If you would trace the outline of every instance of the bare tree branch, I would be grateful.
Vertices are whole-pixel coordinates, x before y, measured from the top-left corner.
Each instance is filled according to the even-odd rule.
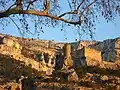
[[[70,8],[72,12],[72,7],[69,0],[67,0]]]
[[[91,4],[93,4],[98,0],[95,0],[92,2],[87,6],[85,8],[81,13],[80,16],[80,20],[86,10],[91,6],[93,5]]]
[[[10,6],[7,10],[8,11],[14,6],[17,4],[15,2],[14,4]]]
[[[60,17],[58,18],[65,16],[67,14],[74,14],[74,12],[66,12],[61,15],[57,17]]]
[[[78,11],[80,7],[84,2],[86,0],[82,0],[82,2],[78,5],[77,10]]]
[[[34,0],[29,2],[27,3],[29,3],[26,9],[27,11],[29,7],[29,6],[35,2],[36,1],[38,0]]]
[[[5,11],[0,11],[0,20],[3,21],[7,22],[7,19],[4,19],[5,17],[7,18],[8,16],[8,19],[10,15],[16,15],[20,16],[20,19],[18,19],[21,23],[20,22],[24,31],[25,27],[27,31],[31,26],[29,22],[26,21],[31,20],[33,21],[33,24],[35,20],[38,25],[42,24],[41,25],[40,27],[42,27],[42,25],[52,25],[54,26],[61,25],[63,29],[63,27],[61,21],[69,24],[64,24],[67,26],[63,26],[65,27],[70,25],[78,25],[76,26],[80,28],[80,26],[85,33],[87,32],[85,31],[91,32],[94,28],[95,30],[95,25],[98,17],[101,15],[105,18],[106,22],[107,21],[115,20],[114,19],[117,14],[120,14],[120,0],[66,0],[67,2],[65,3],[69,6],[63,6],[62,0],[1,0],[0,7]],[[70,8],[68,9],[70,10],[66,9],[64,10],[68,10],[63,13],[61,13],[61,8]],[[16,17],[11,19],[13,23],[15,22],[16,22]],[[30,26],[28,27],[26,28],[26,26]],[[9,7],[6,6],[8,5]],[[62,4],[60,4],[61,2]],[[21,16],[22,14],[22,18]],[[1,19],[2,17],[3,19]],[[51,24],[50,22],[51,20]],[[66,16],[68,17],[65,17]],[[14,19],[14,22],[13,21]],[[83,21],[85,22],[82,22]],[[35,27],[36,29],[36,26]]]
[[[12,8],[14,9],[10,9],[9,11],[0,12],[0,18],[7,17],[8,17],[13,14],[30,14],[39,16],[43,16],[53,19],[63,21],[67,23],[74,24],[74,25],[78,24],[82,24],[79,22],[75,22],[62,18],[55,16],[53,16],[44,12],[45,11],[41,11],[29,10],[20,10],[16,8]]]
[[[21,30],[15,21],[10,17],[9,16],[10,19],[18,29],[21,35],[23,36],[23,32],[22,34]]]

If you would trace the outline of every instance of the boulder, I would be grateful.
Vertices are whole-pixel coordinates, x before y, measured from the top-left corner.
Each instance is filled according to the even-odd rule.
[[[77,82],[79,80],[78,76],[75,71],[74,69],[69,69],[61,71],[61,80],[63,80],[71,82]]]
[[[1,43],[6,44],[8,46],[13,47],[14,43],[14,42],[11,38],[5,37],[3,37]]]
[[[68,75],[68,81],[72,81],[77,82],[79,80],[78,76],[75,71],[74,72],[70,72]]]
[[[54,68],[51,67],[47,69],[46,74],[47,75],[52,75]]]
[[[105,76],[101,76],[100,79],[103,81],[107,81],[109,79],[108,76],[104,75]]]

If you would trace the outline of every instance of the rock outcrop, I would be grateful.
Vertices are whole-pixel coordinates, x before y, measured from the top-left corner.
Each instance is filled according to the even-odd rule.
[[[7,55],[16,60],[24,62],[26,66],[30,66],[32,68],[37,69],[35,70],[46,72],[47,74],[51,74],[54,69],[54,67],[61,67],[61,68],[66,64],[74,64],[73,66],[77,67],[81,67],[86,65],[90,66],[94,66],[101,65],[99,64],[103,61],[111,61],[118,60],[120,57],[120,38],[105,40],[103,42],[91,41],[81,41],[76,43],[72,43],[72,49],[70,50],[71,47],[67,47],[65,52],[64,44],[65,45],[64,43],[58,43],[54,41],[41,40],[29,39],[22,38],[9,36],[5,35],[0,35],[0,53],[4,55]]]
[[[88,46],[91,48],[93,48],[97,50],[101,51],[102,56],[102,60],[107,61],[114,61],[119,59],[120,57],[120,38],[115,38],[117,39],[111,39],[105,40],[102,42],[98,42],[95,44]]]
[[[1,36],[0,39],[0,54],[9,56],[11,59],[12,60],[17,60],[24,63],[26,67],[27,66],[28,66],[38,71],[42,71],[49,75],[51,74],[54,69],[52,68],[55,67],[55,58],[51,57],[55,54],[52,54],[56,52],[51,51],[50,53],[49,51],[49,49],[47,53],[39,50],[39,53],[33,53],[33,57],[35,58],[30,58],[25,56],[30,52],[26,52],[24,56],[22,53],[23,53],[23,48],[21,47],[23,47],[19,41],[18,43],[18,39],[11,37],[5,36]],[[42,54],[43,55],[43,59],[41,55],[41,57],[37,57],[37,55],[38,55],[42,52],[42,53],[46,54],[48,53],[48,55],[44,57],[44,55]],[[26,48],[28,48],[27,46]],[[25,47],[24,48],[25,50]],[[46,58],[48,59],[45,59]]]
[[[6,55],[7,55],[16,60],[22,61],[28,66],[32,66],[30,67],[38,70],[38,71],[42,70],[46,72],[49,71],[49,75],[54,69],[52,68],[57,67],[61,67],[66,64],[70,63],[70,62],[75,64],[75,65],[79,67],[83,66],[87,64],[88,65],[92,64],[94,66],[100,64],[102,60],[105,61],[111,61],[118,60],[120,57],[120,38],[105,40],[103,42],[91,41],[81,41],[76,43],[72,43],[72,49],[66,48],[66,52],[64,46],[66,44],[62,43],[58,43],[54,41],[41,40],[29,39],[22,38],[9,36],[5,35],[0,35],[0,53]],[[78,64],[77,62],[79,62],[79,66]]]
[[[119,62],[120,56],[120,38],[105,40],[103,42],[93,41],[83,41],[75,43],[58,43],[54,41],[27,39],[23,38],[4,35],[0,35],[0,76],[5,76],[10,78],[8,79],[17,79],[17,78],[21,76],[25,76],[26,78],[22,81],[26,80],[26,85],[28,85],[28,81],[33,82],[27,87],[30,88],[32,87],[30,86],[36,84],[35,88],[40,87],[38,88],[43,88],[38,86],[37,85],[45,86],[40,84],[43,81],[52,82],[54,81],[58,83],[59,82],[61,83],[63,79],[63,82],[68,84],[68,82],[79,82],[79,83],[74,84],[78,86],[84,84],[83,86],[86,86],[86,84],[91,87],[89,88],[95,87],[95,89],[99,89],[100,87],[104,88],[106,88],[106,85],[113,84],[112,87],[119,88],[119,85],[116,85],[120,82],[115,81],[117,82],[112,81],[114,78],[119,81],[118,75],[119,77],[120,73],[120,60]],[[16,82],[13,83],[9,82],[12,87],[12,84],[15,89],[20,87],[16,85],[20,85],[21,84],[17,83],[17,80],[15,80]],[[103,87],[101,83],[105,83],[103,82],[107,82],[108,83],[103,85],[105,86]],[[67,88],[64,83],[62,89]],[[8,83],[6,87],[5,85],[6,88],[10,88],[9,85]],[[46,84],[46,86],[50,86],[51,87],[51,85]],[[54,88],[58,88],[57,86],[55,87],[52,86]],[[115,61],[113,62],[107,62],[109,61]],[[0,87],[1,90],[3,88],[1,87]],[[73,87],[68,87],[71,88],[75,88]],[[81,89],[81,87],[78,88]]]

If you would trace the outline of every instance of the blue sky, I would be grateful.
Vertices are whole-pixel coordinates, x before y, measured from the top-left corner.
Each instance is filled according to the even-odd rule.
[[[94,36],[96,40],[102,40],[109,39],[113,38],[120,37],[120,18],[119,16],[117,17],[116,18],[114,22],[108,22],[108,23],[103,19],[105,18],[100,17],[99,19],[99,23],[97,23],[96,27],[95,34]],[[69,28],[70,29],[65,31],[67,32],[61,31],[61,29],[59,28],[45,27],[44,30],[45,33],[43,34],[41,33],[39,37],[40,37],[40,39],[52,40],[66,42],[66,41],[71,42],[75,41],[76,37],[77,37],[75,32],[74,30]],[[4,33],[13,35],[17,36],[21,36],[18,30],[14,24],[10,24],[9,26],[4,29],[6,30],[0,30],[1,33]],[[33,36],[27,35],[24,36],[27,37],[31,37]],[[84,38],[86,38],[85,35]],[[66,39],[67,37],[67,41]]]
[[[99,19],[99,23],[97,23],[96,27],[94,38],[95,36],[95,40],[102,40],[109,39],[113,38],[120,37],[120,16],[117,16],[114,21],[115,22],[108,22],[108,23],[103,19],[105,18],[100,17]],[[77,37],[76,32],[71,28],[67,29],[66,32],[62,31],[61,32],[61,28],[55,28],[49,27],[45,27],[44,30],[45,33],[43,34],[41,33],[39,37],[41,39],[52,40],[64,42],[74,42]],[[18,30],[14,24],[9,24],[11,25],[7,25],[9,26],[4,29],[6,30],[2,30],[0,27],[0,31],[1,33],[10,34],[16,36],[21,36]],[[61,8],[61,10],[63,13],[66,9],[65,8]],[[67,3],[65,2],[60,3],[64,6]],[[31,35],[27,35],[26,33],[25,37],[32,37]],[[83,39],[87,39],[85,35],[83,38]],[[67,37],[67,41],[66,39]]]
[[[108,22],[108,23],[103,19],[105,18],[101,18],[99,19],[100,21],[99,25],[98,23],[97,26],[96,28],[97,28],[95,32],[96,32],[96,36],[95,34],[97,40],[101,40],[113,38],[120,37],[120,16],[117,16],[114,21],[115,22]]]

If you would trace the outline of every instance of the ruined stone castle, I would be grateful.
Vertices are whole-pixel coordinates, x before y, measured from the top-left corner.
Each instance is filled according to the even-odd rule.
[[[40,40],[24,38],[16,37],[11,36],[7,35],[0,34],[0,74],[11,77],[12,78],[16,77],[17,78],[21,76],[34,76],[38,75],[39,76],[42,72],[43,74],[41,75],[51,75],[55,69],[68,69],[72,67],[73,68],[79,68],[87,66],[95,66],[103,68],[112,70],[116,70],[119,69],[120,65],[120,38],[112,39],[105,40],[101,42],[99,41],[82,41],[71,43],[58,43],[54,41]],[[16,88],[19,87],[21,88],[20,84],[14,84],[12,88]],[[4,84],[5,86],[3,87],[9,86],[8,84]],[[10,85],[11,87],[13,83],[10,83]]]
[[[26,66],[28,66],[38,71],[42,71],[46,73],[47,75],[51,75],[54,69],[55,70],[57,68],[61,68],[66,67],[64,68],[76,67],[80,67],[86,65],[90,65],[92,66],[99,65],[104,61],[110,61],[114,62],[120,59],[120,38],[113,39],[107,40],[102,41],[104,42],[92,41],[83,41],[72,43],[67,44],[63,43],[58,43],[54,41],[40,40],[32,39],[28,39],[10,36],[2,35],[1,33],[0,38],[0,51],[1,57],[5,55],[6,55],[13,60],[19,61],[23,63]]]

